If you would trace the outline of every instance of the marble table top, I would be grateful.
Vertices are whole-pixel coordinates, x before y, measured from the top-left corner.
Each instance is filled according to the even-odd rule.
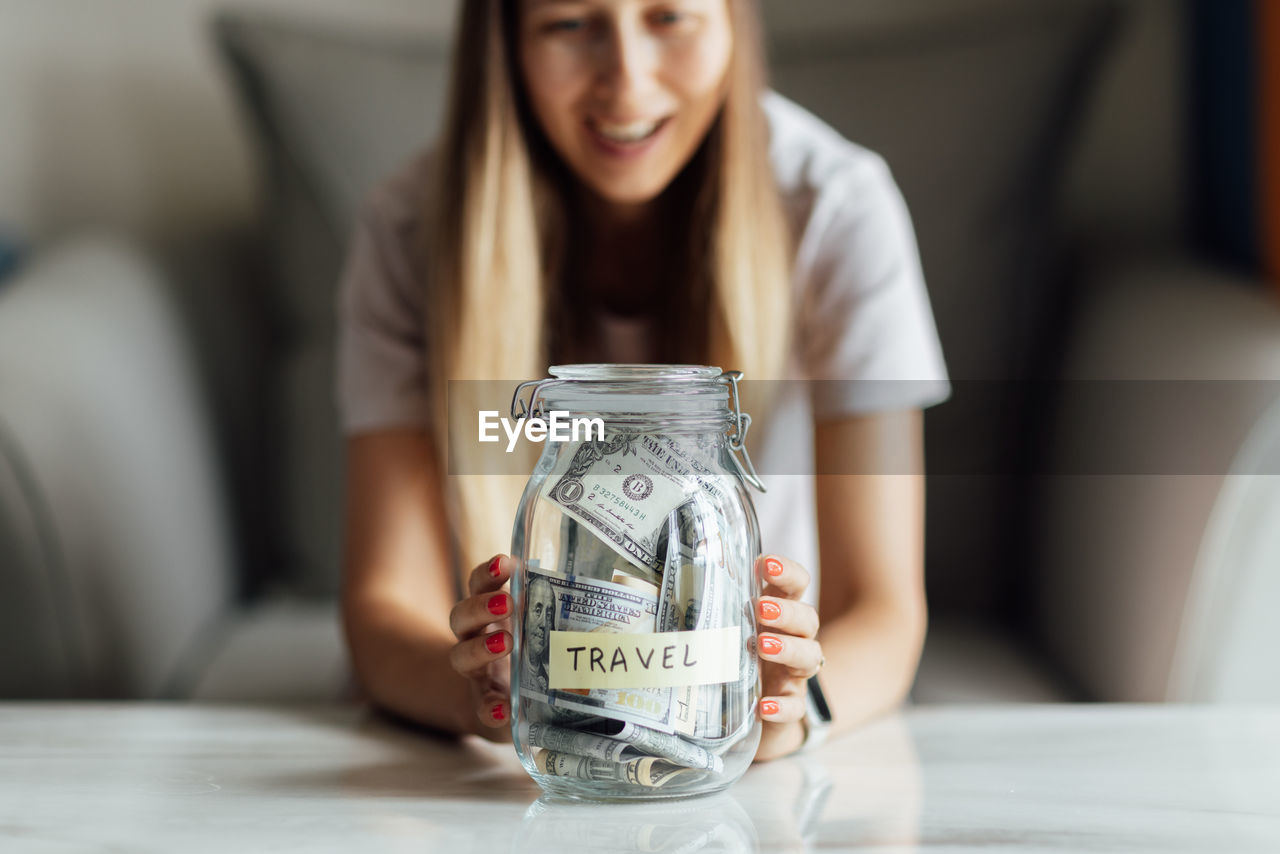
[[[395,725],[359,708],[0,703],[0,852],[402,851],[407,852],[682,852],[910,850],[1280,852],[1280,708],[1110,706],[915,707],[840,738],[813,754],[755,766],[728,792],[704,798],[630,805],[585,805],[543,800],[509,747],[474,740],[450,741]]]

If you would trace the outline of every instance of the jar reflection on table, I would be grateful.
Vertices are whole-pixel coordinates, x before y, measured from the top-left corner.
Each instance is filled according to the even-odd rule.
[[[543,796],[530,806],[512,846],[512,854],[564,854],[568,852],[607,852],[611,854],[695,854],[714,851],[735,854],[757,851],[758,847],[756,830],[747,811],[729,794],[721,793],[691,801],[673,801],[623,804],[586,804]]]

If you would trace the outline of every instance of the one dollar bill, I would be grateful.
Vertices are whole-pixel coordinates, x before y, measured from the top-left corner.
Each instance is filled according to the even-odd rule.
[[[554,471],[544,484],[544,495],[622,556],[655,577],[661,572],[666,556],[660,542],[670,514],[698,484],[671,471],[650,436],[618,430],[604,439],[582,442],[561,469]]]

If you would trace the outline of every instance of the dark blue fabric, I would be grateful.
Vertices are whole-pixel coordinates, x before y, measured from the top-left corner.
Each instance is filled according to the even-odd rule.
[[[6,278],[18,269],[22,260],[22,250],[17,241],[9,238],[4,234],[0,232],[0,287],[3,287]]]
[[[1193,198],[1192,212],[1194,230],[1206,251],[1235,265],[1256,268],[1260,263],[1257,136],[1257,62],[1255,42],[1254,0],[1188,0],[1191,63]]]

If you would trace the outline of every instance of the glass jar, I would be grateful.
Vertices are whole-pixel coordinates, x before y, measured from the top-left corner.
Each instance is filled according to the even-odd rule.
[[[512,416],[597,420],[565,441],[547,441],[518,506],[511,552],[518,562],[511,591],[517,605],[511,671],[513,738],[522,765],[548,794],[591,800],[676,798],[724,790],[746,772],[762,732],[757,708],[761,687],[755,648],[754,599],[760,592],[754,565],[761,551],[758,524],[746,483],[762,489],[742,445],[751,419],[738,407],[737,373],[704,366],[635,365],[552,366],[552,378],[519,385],[513,400]]]

